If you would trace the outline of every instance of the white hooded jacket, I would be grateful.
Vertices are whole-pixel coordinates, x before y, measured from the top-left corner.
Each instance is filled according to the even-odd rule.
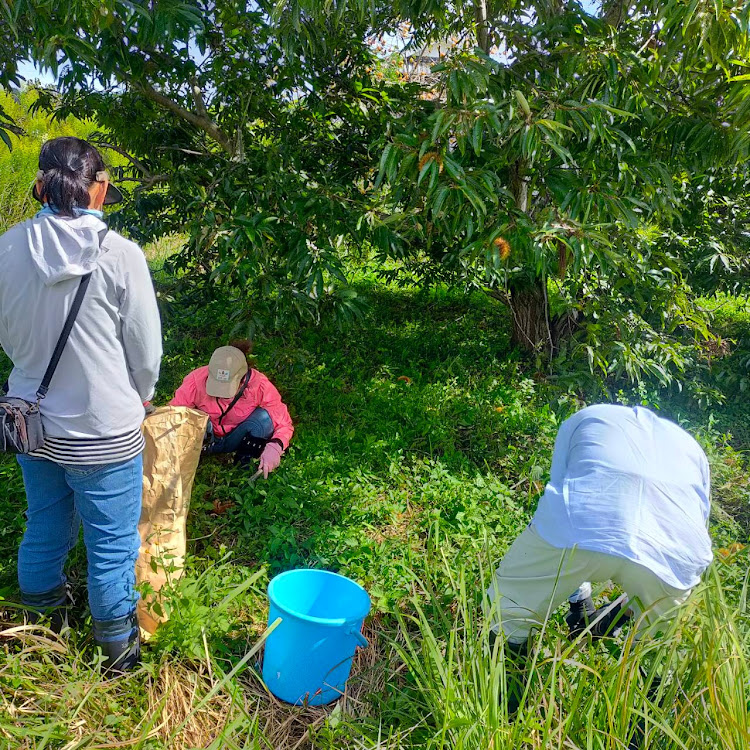
[[[45,434],[52,438],[109,438],[137,430],[144,416],[143,401],[151,400],[158,377],[161,354],[161,327],[154,289],[144,254],[137,245],[109,230],[100,248],[99,235],[106,225],[93,215],[86,214],[73,218],[45,214],[18,224],[0,237],[0,345],[15,365],[9,380],[9,395],[33,401],[83,275],[93,272],[77,318],[41,408]]]

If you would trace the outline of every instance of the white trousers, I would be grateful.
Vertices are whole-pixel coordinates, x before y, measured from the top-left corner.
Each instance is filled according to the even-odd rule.
[[[586,581],[614,581],[628,594],[628,605],[640,619],[639,635],[661,629],[688,597],[691,590],[677,589],[666,584],[647,568],[622,557],[579,549],[561,549],[548,544],[530,524],[515,540],[497,568],[488,594],[491,605],[492,630],[497,634],[502,628],[508,640],[519,644],[528,638],[532,629],[541,627],[545,620]]]

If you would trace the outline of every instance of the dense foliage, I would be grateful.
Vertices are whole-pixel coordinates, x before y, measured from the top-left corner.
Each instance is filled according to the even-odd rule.
[[[135,180],[132,203],[118,219],[142,240],[179,228],[191,237],[179,263],[210,290],[236,299],[239,320],[281,326],[291,315],[316,319],[326,306],[350,321],[360,307],[347,279],[348,260],[369,254],[384,275],[423,285],[439,281],[488,292],[511,308],[515,343],[540,354],[558,353],[587,363],[602,379],[655,377],[665,383],[692,370],[697,342],[711,338],[708,320],[694,305],[693,290],[715,289],[715,271],[740,279],[745,268],[750,114],[748,7],[744,2],[607,2],[595,9],[573,2],[362,3],[123,2],[87,3],[19,0],[2,11],[15,35],[9,60],[27,56],[56,74],[58,91],[47,102],[61,114],[94,115],[107,133],[98,139],[131,159],[122,176]],[[440,56],[428,75],[411,74],[437,48]],[[726,217],[719,233],[710,231],[718,212]]]
[[[513,314],[515,340],[526,348],[553,351],[566,346],[574,355],[588,357],[595,371],[638,378],[647,372],[666,382],[673,371],[686,368],[683,333],[707,337],[706,320],[696,312],[687,279],[690,258],[661,237],[676,225],[691,224],[696,198],[707,184],[720,185],[733,200],[747,193],[747,171],[735,174],[735,165],[747,159],[750,104],[747,81],[732,79],[744,72],[748,49],[747,8],[742,4],[705,7],[681,2],[646,5],[624,2],[608,4],[597,18],[574,3],[488,4],[485,49],[457,45],[433,71],[437,74],[434,108],[416,108],[396,124],[396,135],[384,154],[382,172],[403,211],[400,222],[388,221],[396,241],[425,250],[431,262],[418,271],[461,279],[480,288],[489,287],[508,303]],[[487,56],[493,42],[501,48],[498,56]],[[427,33],[427,41],[442,33],[440,26]],[[734,245],[746,253],[747,239]]]
[[[136,179],[132,203],[122,220],[139,240],[177,228],[190,234],[190,242],[181,262],[193,272],[193,279],[220,280],[223,293],[238,293],[253,305],[247,317],[273,321],[277,315],[317,316],[320,303],[326,299],[343,315],[358,310],[351,291],[335,292],[334,284],[345,285],[343,257],[367,239],[361,215],[370,198],[368,189],[401,88],[394,76],[382,74],[372,49],[365,42],[367,25],[349,14],[340,19],[300,20],[296,29],[274,20],[272,3],[258,3],[247,9],[234,3],[158,3],[149,9],[133,3],[114,3],[91,15],[87,5],[72,4],[65,21],[73,27],[83,26],[82,34],[56,36],[53,45],[29,41],[27,53],[56,72],[61,96],[50,95],[60,115],[70,113],[94,115],[106,131],[97,141],[134,157],[122,177]],[[29,4],[29,20],[39,41],[60,24],[60,12],[44,4]],[[57,59],[75,64],[58,66]]]
[[[673,631],[657,642],[638,645],[627,638],[596,646],[565,639],[562,613],[555,614],[536,643],[526,697],[517,720],[509,722],[504,695],[506,672],[501,649],[490,653],[480,599],[493,565],[526,523],[545,481],[556,427],[583,401],[599,397],[544,377],[512,348],[512,318],[483,293],[466,294],[440,286],[428,291],[399,288],[359,274],[354,290],[372,301],[368,317],[351,323],[344,338],[331,320],[258,338],[257,366],[272,377],[292,409],[297,431],[290,450],[268,482],[247,483],[247,472],[218,457],[200,465],[190,513],[190,555],[186,575],[170,595],[173,617],[146,650],[143,668],[123,679],[103,680],[90,639],[82,546],[74,550],[68,571],[78,603],[73,612],[74,629],[60,639],[41,627],[19,627],[16,552],[23,526],[23,486],[13,457],[0,458],[0,701],[0,745],[15,748],[105,747],[324,750],[446,750],[455,748],[576,746],[607,750],[629,741],[642,718],[648,737],[641,747],[744,750],[750,740],[747,711],[750,635],[747,601],[748,477],[744,454],[750,444],[747,399],[732,397],[747,386],[750,316],[745,298],[725,296],[699,302],[714,308],[719,332],[739,343],[713,362],[710,383],[728,402],[709,411],[652,386],[609,395],[614,400],[645,403],[688,426],[706,448],[712,467],[714,498],[711,529],[718,560]],[[268,611],[263,585],[274,572],[308,564],[338,570],[363,582],[375,605],[365,631],[373,646],[357,656],[347,698],[327,709],[291,708],[270,700],[253,666]],[[225,342],[233,325],[226,299],[191,301],[183,279],[163,268],[174,243],[147,247],[161,302],[166,351],[156,402],[165,403],[186,372],[206,361],[217,342]],[[14,151],[0,155],[0,185],[28,187],[39,143],[48,133],[86,135],[86,122],[47,122],[25,113],[26,96],[0,100],[33,137],[13,139]],[[668,676],[655,693],[648,689],[665,669]]]

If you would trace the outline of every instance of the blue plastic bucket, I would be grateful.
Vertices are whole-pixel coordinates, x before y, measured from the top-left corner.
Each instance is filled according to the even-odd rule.
[[[368,647],[368,642],[361,633],[362,624],[370,609],[370,600],[366,591],[355,582],[341,575],[322,570],[300,569],[285,572],[275,577],[267,587],[270,603],[269,626],[282,617],[280,623],[266,639],[262,677],[270,691],[281,700],[293,704],[323,705],[332,702],[343,694],[357,646]]]

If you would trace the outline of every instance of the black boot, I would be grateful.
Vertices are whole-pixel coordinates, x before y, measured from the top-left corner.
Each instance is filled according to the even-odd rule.
[[[103,671],[113,674],[119,674],[135,668],[140,662],[140,634],[136,612],[134,611],[126,616],[109,621],[100,621],[94,620],[93,625],[94,639],[105,657],[102,667]]]
[[[617,637],[625,623],[632,617],[630,610],[623,611],[626,597],[622,596],[613,603],[609,602],[596,610],[591,597],[587,598],[580,602],[570,603],[570,610],[565,619],[568,625],[570,638],[576,638],[592,623],[594,623],[589,632],[594,640],[606,637]]]
[[[69,584],[65,582],[51,591],[40,594],[31,594],[22,592],[21,598],[22,604],[26,607],[25,620],[31,624],[37,624],[46,618],[50,620],[50,630],[58,634],[69,627],[68,616],[69,609],[74,603]]]
[[[507,675],[506,679],[507,691],[507,705],[509,718],[515,717],[526,689],[526,673],[528,662],[528,640],[520,644],[506,642],[506,653]]]
[[[569,602],[569,611],[565,618],[567,624],[569,629],[569,636],[573,639],[580,635],[592,619],[596,611],[593,600],[590,596],[578,602]]]
[[[603,616],[593,626],[591,630],[592,637],[597,638],[602,638],[607,637],[614,638],[618,636],[624,626],[632,616],[630,609],[622,610],[626,602],[626,597],[622,597],[613,603],[609,603],[597,609],[589,621],[596,621],[602,614]]]
[[[528,662],[528,640],[518,644],[505,640],[504,644],[506,669],[505,688],[508,714],[508,718],[513,718],[518,710],[526,688],[526,670]],[[491,631],[490,636],[490,648],[493,649],[498,635]]]
[[[628,743],[628,750],[642,750],[644,745],[646,726],[644,717],[639,717],[632,726]],[[657,702],[657,694],[662,681],[660,677],[655,675],[647,691],[647,696],[650,701],[660,706],[662,702]]]

